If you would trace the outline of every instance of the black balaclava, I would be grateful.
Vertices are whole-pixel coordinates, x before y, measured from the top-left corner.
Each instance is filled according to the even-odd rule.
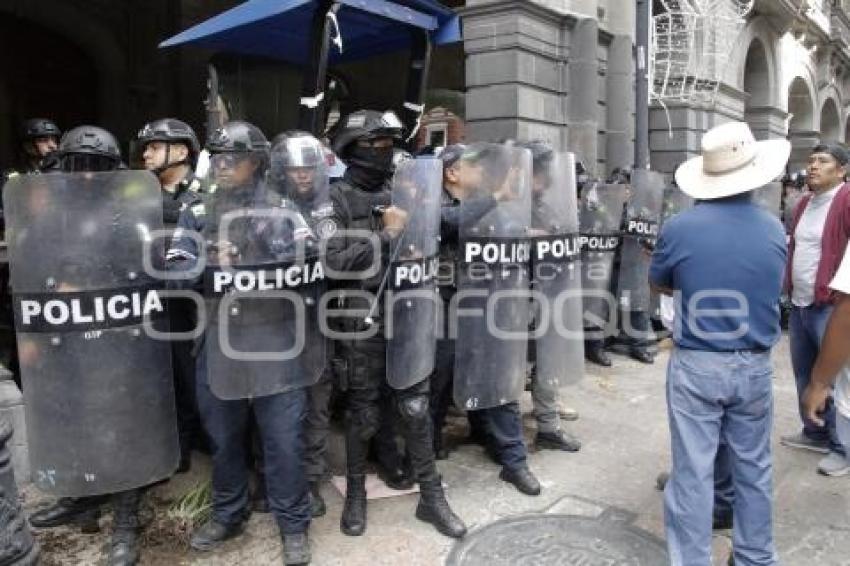
[[[368,190],[375,190],[379,188],[391,177],[393,169],[393,146],[382,148],[376,148],[372,147],[366,148],[358,146],[355,141],[348,152],[348,167],[345,173],[345,179],[361,188]]]

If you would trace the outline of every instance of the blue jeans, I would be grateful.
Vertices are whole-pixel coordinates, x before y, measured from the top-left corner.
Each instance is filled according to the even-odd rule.
[[[721,441],[718,448],[714,464],[714,501],[713,514],[714,518],[722,518],[733,513],[734,493],[734,484],[732,476],[732,455],[728,445]]]
[[[305,470],[303,430],[307,407],[307,390],[303,389],[247,400],[224,401],[216,397],[209,388],[206,369],[206,357],[202,354],[198,357],[197,398],[203,423],[210,440],[212,453],[213,515],[217,522],[227,525],[239,524],[249,515],[249,472],[247,466],[247,457],[250,446],[247,435],[252,412],[261,438],[268,503],[282,534],[296,534],[306,532],[310,522],[309,494]]]
[[[672,450],[672,472],[665,489],[665,523],[670,561],[675,566],[711,566],[712,510],[715,499],[715,464],[721,442],[727,447],[734,495],[732,502],[734,521],[733,538],[734,558],[737,566],[777,565],[773,535],[772,512],[772,465],[770,441],[773,409],[771,360],[769,352],[708,352],[675,348],[670,359],[667,378],[667,398]]]
[[[800,407],[800,415],[803,422],[803,434],[813,440],[828,441],[830,450],[844,455],[844,449],[838,439],[835,426],[835,410],[831,397],[827,402],[827,408],[824,414],[826,426],[820,426],[806,419],[802,407],[803,394],[810,381],[810,376],[819,352],[829,318],[833,310],[832,306],[812,306],[803,308],[795,306],[791,310],[789,322],[791,357]]]

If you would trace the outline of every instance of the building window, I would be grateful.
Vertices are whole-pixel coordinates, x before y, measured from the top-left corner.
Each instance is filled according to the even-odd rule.
[[[436,124],[431,124],[426,127],[426,145],[433,147],[442,147],[446,145],[447,141],[448,123],[438,123]]]

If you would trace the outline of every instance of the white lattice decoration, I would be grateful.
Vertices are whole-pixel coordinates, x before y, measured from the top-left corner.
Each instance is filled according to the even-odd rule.
[[[649,61],[650,86],[653,98],[663,104],[680,103],[712,105],[735,42],[745,23],[745,17],[752,9],[755,0],[661,0],[666,12],[653,16],[652,36]]]

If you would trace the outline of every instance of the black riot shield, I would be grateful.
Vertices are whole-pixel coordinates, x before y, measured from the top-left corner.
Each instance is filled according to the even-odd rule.
[[[534,171],[532,186],[531,253],[532,286],[537,295],[533,328],[536,366],[536,377],[558,387],[579,381],[584,375],[584,352],[580,255],[574,156],[570,153],[556,153],[542,171]]]
[[[454,380],[454,398],[459,407],[469,410],[495,407],[518,400],[524,389],[530,316],[529,289],[530,243],[528,239],[530,220],[531,155],[528,150],[493,144],[472,144],[464,154],[464,167],[471,167],[480,179],[478,190],[464,199],[461,204],[460,259],[457,271],[458,292],[451,310],[450,333],[454,326],[457,332]]]
[[[787,192],[784,198],[783,209],[783,216],[782,218],[786,233],[790,234],[793,228],[794,214],[797,207],[805,194],[802,190],[794,188]]]
[[[589,186],[583,190],[579,204],[580,237],[584,320],[584,328],[605,329],[609,327],[609,316],[611,309],[616,307],[616,302],[610,290],[615,257],[621,241],[620,228],[627,187],[621,184],[604,184],[598,183]]]
[[[752,198],[755,203],[761,206],[773,214],[780,220],[782,216],[782,184],[778,182],[773,182],[759,188],[752,193]]]
[[[658,233],[663,201],[664,187],[664,178],[660,173],[644,170],[635,170],[632,175],[630,193],[623,219],[622,232],[623,239],[621,248],[618,281],[618,301],[621,308],[626,311],[639,311],[648,312],[650,308],[650,292],[648,280],[652,252]]]
[[[393,244],[389,273],[386,316],[387,350],[387,379],[390,386],[397,389],[408,388],[428,377],[434,369],[436,350],[436,323],[440,305],[436,284],[440,221],[440,201],[442,181],[442,162],[434,157],[403,161],[397,168],[393,178],[392,204],[408,213],[407,223],[402,234]]]
[[[320,247],[301,210],[266,186],[261,180],[236,186],[211,185],[216,189],[209,200],[204,236],[207,248],[204,284],[208,315],[208,327],[205,339],[205,351],[209,385],[214,395],[224,400],[246,399],[272,395],[311,385],[317,381],[326,363],[326,342],[319,328],[318,310],[319,300],[324,288],[324,268],[318,252]]]
[[[661,218],[661,226],[663,227],[664,223],[674,216],[692,207],[694,203],[693,198],[684,193],[678,186],[671,184],[664,187],[663,204]]]
[[[162,208],[159,184],[151,174],[133,170],[95,173],[64,173],[17,177],[4,186],[4,200],[20,364],[24,393],[29,453],[34,482],[41,489],[60,496],[86,496],[118,492],[151,484],[172,475],[179,457],[169,342],[152,340],[144,325],[164,323],[164,306],[155,280],[145,273],[144,254],[151,253],[152,232],[162,228]]]
[[[674,184],[668,184],[664,189],[664,196],[659,233],[665,223],[678,214],[692,207],[694,203],[694,199],[683,192],[679,187]],[[661,303],[659,295],[653,292],[651,296],[651,304],[650,311],[655,318],[661,318]]]

